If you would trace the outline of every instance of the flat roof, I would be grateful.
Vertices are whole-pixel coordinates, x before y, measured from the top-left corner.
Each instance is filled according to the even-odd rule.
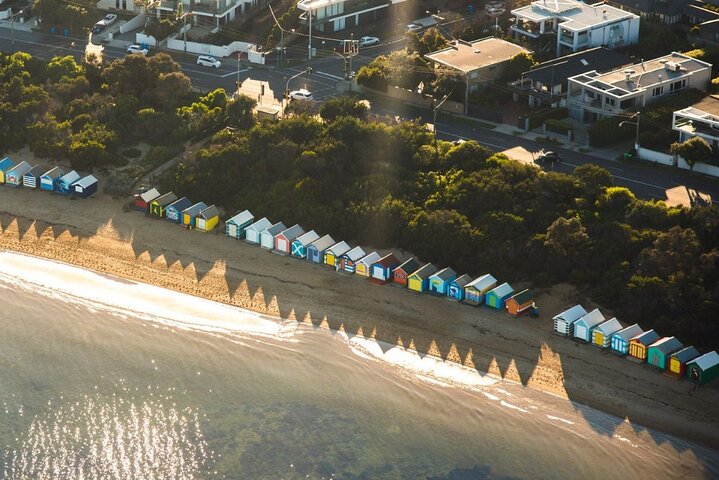
[[[719,95],[709,95],[698,102],[677,112],[677,113],[691,115],[713,121],[719,121]]]
[[[426,58],[432,61],[467,73],[475,70],[507,61],[520,53],[531,53],[531,51],[513,43],[493,37],[488,37],[470,42],[458,41],[441,50],[425,55]]]
[[[627,19],[639,18],[636,14],[602,3],[592,5],[574,0],[537,0],[527,6],[510,11],[519,18],[535,22],[557,18],[564,21],[560,22],[560,26],[565,29],[575,31],[582,31],[591,28],[613,23]]]

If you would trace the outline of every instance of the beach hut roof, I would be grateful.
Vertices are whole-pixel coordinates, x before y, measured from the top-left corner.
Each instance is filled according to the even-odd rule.
[[[274,237],[275,236],[281,232],[287,229],[287,228],[282,222],[278,222],[263,230]]]
[[[676,351],[683,347],[682,343],[675,337],[665,337],[657,341],[650,345],[650,348],[658,349],[660,351],[665,354],[668,354]]]
[[[360,246],[356,246],[344,254],[349,260],[355,262],[365,256],[365,252],[364,251]]]
[[[296,224],[291,227],[285,229],[280,233],[286,238],[292,240],[296,239],[300,235],[304,233],[304,229],[298,224]]]
[[[649,345],[653,343],[660,338],[658,333],[652,329],[641,334],[633,338],[632,337],[632,341],[636,341],[644,345]]]
[[[483,290],[490,287],[492,285],[497,283],[497,279],[490,274],[485,274],[480,276],[466,285],[465,284],[465,288],[473,288],[479,291]]]
[[[452,269],[448,267],[439,271],[432,275],[432,277],[436,277],[444,281],[446,281],[456,276],[456,272]]]
[[[642,334],[644,332],[638,324],[635,324],[618,331],[614,333],[612,336],[620,337],[623,341],[628,341],[637,336]]]
[[[80,175],[74,170],[72,170],[60,178],[60,181],[72,184],[80,178]]]
[[[265,217],[263,217],[263,218],[253,223],[247,227],[247,230],[251,230],[260,232],[266,229],[273,224]]]
[[[44,177],[55,178],[59,177],[63,175],[63,171],[60,167],[56,166],[45,172],[42,176]]]
[[[498,297],[501,298],[505,297],[513,292],[513,289],[509,283],[506,282],[502,284],[493,289],[489,292],[487,293],[492,293]]]
[[[613,333],[622,329],[622,325],[616,317],[611,319],[598,325],[595,329],[603,333],[605,337],[610,335]]]
[[[553,319],[561,319],[568,323],[572,323],[578,320],[588,314],[584,307],[578,304],[556,315]]]
[[[161,196],[160,192],[155,188],[153,188],[141,194],[140,197],[143,202],[148,203],[152,201]]]
[[[471,278],[468,274],[464,274],[452,281],[452,283],[457,285],[457,286],[461,288],[468,284],[470,282]]]
[[[92,175],[88,175],[74,183],[74,185],[77,185],[83,188],[86,188],[93,184],[97,182],[97,179]]]
[[[348,251],[350,250],[350,246],[344,241],[337,243],[328,248],[327,250],[336,256],[339,256],[344,254]]]
[[[383,267],[388,267],[392,265],[396,265],[400,263],[398,259],[393,253],[389,253],[376,261],[375,264],[378,264]]]
[[[421,278],[425,278],[430,276],[436,272],[437,272],[437,267],[431,263],[428,263],[423,266],[415,271],[409,276],[417,276]]]
[[[526,289],[516,294],[511,297],[517,304],[521,305],[528,302],[533,300],[533,293],[530,289]]]
[[[597,307],[595,309],[580,318],[578,321],[583,321],[588,328],[591,328],[605,321],[606,320],[604,316]]]
[[[5,171],[13,167],[15,163],[8,157],[6,157],[1,160],[0,161],[0,170]]]
[[[400,264],[397,268],[402,270],[408,274],[410,274],[417,270],[421,265],[418,260],[413,257]]]
[[[197,215],[203,210],[207,208],[207,205],[203,202],[199,202],[182,211],[184,212],[183,213],[190,215]]]
[[[700,354],[696,348],[692,346],[690,346],[680,350],[670,356],[676,359],[683,363],[685,363],[698,357]]]
[[[214,205],[212,205],[200,211],[199,215],[205,219],[208,220],[213,218],[219,216],[219,212],[218,208]]]
[[[28,162],[24,161],[22,161],[22,162],[11,168],[10,170],[14,170],[18,175],[22,176],[30,170],[31,166]]]
[[[40,165],[35,165],[24,175],[31,175],[35,177],[38,177],[42,175],[44,171],[44,167]]]
[[[182,197],[171,204],[167,206],[169,207],[167,208],[171,207],[178,211],[182,211],[188,207],[192,205],[192,201],[188,198],[186,197]]]
[[[380,255],[376,252],[373,252],[367,255],[366,255],[357,262],[361,263],[368,266],[368,267],[380,259]]]
[[[254,217],[249,210],[244,210],[226,221],[226,223],[233,223],[239,225],[252,221]]]
[[[707,370],[715,365],[719,364],[719,355],[716,351],[712,351],[688,362],[688,364],[695,364],[702,370]]]
[[[311,243],[312,247],[319,251],[324,251],[336,243],[331,236],[328,234]]]
[[[162,207],[166,207],[166,206],[171,204],[178,199],[177,195],[173,192],[169,192],[165,194],[152,200],[152,203],[155,203]]]
[[[298,237],[295,241],[296,242],[303,246],[306,246],[319,238],[319,236],[314,230],[310,230],[310,231],[303,234]]]

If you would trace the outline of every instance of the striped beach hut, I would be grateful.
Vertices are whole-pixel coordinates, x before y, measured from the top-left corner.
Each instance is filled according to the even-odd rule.
[[[182,225],[183,225],[189,228],[194,228],[196,225],[196,219],[201,211],[207,208],[207,205],[203,202],[199,202],[182,211]]]
[[[506,282],[485,293],[485,306],[499,310],[504,310],[506,302],[514,292],[514,290],[509,283]]]
[[[699,384],[705,384],[719,377],[719,355],[716,351],[712,351],[692,360],[687,363],[687,378],[693,382]]]
[[[413,291],[422,292],[426,291],[429,287],[429,280],[432,275],[438,271],[437,267],[431,263],[427,263],[408,276],[407,279],[408,288]]]
[[[591,331],[591,341],[593,345],[603,348],[609,348],[611,341],[611,335],[619,331],[623,328],[619,320],[615,317],[594,327]]]
[[[287,255],[291,254],[291,246],[292,242],[305,233],[304,229],[298,224],[292,225],[292,227],[285,229],[275,236],[273,252],[283,255]]]
[[[44,167],[40,165],[35,165],[24,175],[22,183],[23,187],[31,189],[36,189],[40,187],[40,179],[42,175],[46,171]]]
[[[629,349],[629,358],[640,361],[646,361],[647,357],[647,351],[648,347],[660,338],[659,334],[652,329],[652,330],[647,331],[642,334],[635,337],[630,340]]]
[[[469,283],[472,279],[468,274],[464,274],[450,282],[447,291],[447,298],[453,300],[460,301],[464,299],[465,285]]]
[[[245,229],[245,241],[251,244],[259,244],[261,240],[261,232],[265,230],[271,226],[272,222],[265,217],[259,220],[254,222]]]
[[[59,167],[53,167],[42,175],[40,178],[40,189],[47,191],[55,191],[59,190],[59,180],[64,174],[63,170]]]
[[[326,265],[337,269],[340,262],[340,257],[350,250],[351,248],[346,242],[342,241],[333,245],[325,250],[323,259],[323,263]]]
[[[8,157],[4,157],[0,162],[0,184],[6,183],[5,176],[6,172],[14,167],[14,162]]]
[[[283,222],[278,222],[268,227],[260,233],[260,246],[271,251],[275,245],[275,238],[278,234],[287,229]]]
[[[191,200],[187,197],[183,197],[168,205],[165,209],[165,219],[171,222],[176,223],[181,223],[182,217],[182,212],[193,204]]]
[[[249,210],[244,210],[226,221],[225,223],[226,231],[226,236],[231,238],[240,239],[245,238],[245,229],[251,225],[254,221],[254,217]]]
[[[306,258],[307,254],[307,250],[308,246],[314,242],[319,239],[319,235],[314,230],[310,230],[310,231],[303,234],[293,241],[291,245],[291,256],[302,259]]]
[[[669,364],[669,361],[671,354],[680,351],[684,346],[677,338],[672,336],[673,337],[665,337],[658,340],[649,346],[647,350],[647,363],[662,370],[666,370]]]
[[[508,298],[505,304],[505,308],[510,315],[518,316],[530,310],[535,307],[533,292],[529,289],[525,289],[515,294]]]
[[[178,196],[173,192],[169,192],[158,197],[151,201],[149,205],[150,210],[150,215],[160,218],[163,218],[165,215],[165,210],[167,206],[173,203],[178,200]]]
[[[219,223],[220,217],[218,208],[214,205],[212,205],[200,211],[196,218],[196,229],[203,231],[208,232],[215,228]]]
[[[638,324],[635,324],[618,331],[611,335],[610,346],[612,352],[619,355],[626,355],[629,351],[629,344],[631,339],[644,333],[644,332]]]
[[[392,252],[382,257],[372,264],[370,268],[371,274],[370,281],[379,284],[384,284],[392,280],[394,270],[402,263],[399,260]]]
[[[72,185],[82,177],[74,170],[72,170],[66,174],[61,177],[58,181],[58,190],[59,192],[67,195],[73,193]]]
[[[686,372],[687,363],[699,357],[700,355],[699,351],[691,345],[682,349],[670,355],[668,373],[676,376],[681,379],[685,376]]]
[[[594,327],[606,321],[605,317],[598,308],[596,308],[578,319],[574,324],[574,338],[582,340],[588,343],[591,341],[591,332]]]
[[[370,276],[371,269],[373,264],[382,257],[376,251],[364,256],[364,257],[357,261],[355,273],[361,276],[368,277]]]
[[[74,191],[74,195],[81,198],[88,198],[97,191],[98,184],[98,180],[92,175],[87,176],[82,178],[76,182],[72,186]]]
[[[421,267],[421,263],[413,257],[398,265],[393,272],[393,276],[392,280],[394,284],[401,286],[407,286],[408,282],[408,277],[417,270]]]
[[[445,296],[450,282],[454,280],[457,276],[456,272],[448,267],[437,272],[430,276],[428,289],[430,293],[438,295]]]
[[[10,186],[14,186],[16,187],[21,186],[23,177],[32,167],[28,162],[23,161],[9,169],[5,173],[5,183]]]
[[[464,297],[463,302],[467,304],[475,306],[483,304],[485,300],[486,293],[497,286],[497,280],[490,274],[484,274],[466,284],[464,288]]]
[[[554,327],[554,331],[559,334],[569,336],[573,336],[574,332],[574,323],[580,318],[588,313],[581,305],[576,305],[564,311],[553,317]]]
[[[307,248],[307,253],[306,257],[308,261],[319,264],[324,263],[324,255],[327,249],[336,244],[333,238],[328,234],[311,243]]]
[[[134,205],[136,209],[142,211],[149,215],[150,203],[151,202],[161,196],[161,194],[155,187],[142,193],[138,194],[134,196]]]
[[[358,261],[366,255],[365,251],[360,247],[356,246],[345,253],[339,257],[339,264],[337,267],[337,271],[341,270],[348,273],[355,273],[356,269],[356,262]]]

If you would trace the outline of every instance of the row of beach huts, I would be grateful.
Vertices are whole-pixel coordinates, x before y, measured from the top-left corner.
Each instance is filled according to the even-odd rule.
[[[345,241],[335,241],[329,234],[321,236],[313,230],[306,231],[298,224],[288,227],[283,222],[272,222],[265,217],[258,220],[246,209],[225,221],[225,232],[227,237],[243,240],[279,254],[327,266],[337,271],[365,277],[376,284],[393,284],[419,292],[426,292],[475,306],[482,305],[517,316],[526,313],[536,314],[537,310],[532,292],[527,289],[517,292],[507,282],[500,284],[490,273],[473,278],[468,275],[459,275],[451,268],[440,269],[431,263],[422,263],[413,257],[403,261],[391,253],[383,256],[376,252],[367,253],[359,246],[353,247]],[[149,215],[182,225],[187,228],[210,231],[219,225],[219,212],[216,206],[203,203],[194,203],[186,197],[179,198],[172,192],[162,194],[154,188],[134,196],[134,206]]]
[[[97,192],[98,180],[92,175],[82,176],[74,170],[66,173],[58,166],[48,169],[40,165],[31,165],[25,161],[16,164],[7,156],[0,161],[0,184],[17,187],[42,190],[60,193],[64,195],[86,198]]]
[[[597,309],[588,312],[579,304],[553,317],[555,333],[572,338],[627,358],[638,363],[647,363],[676,378],[686,378],[698,384],[704,384],[719,377],[719,355],[715,350],[702,355],[694,346],[685,347],[676,337],[661,337],[654,329],[645,331],[637,324],[625,327],[615,318],[608,319]]]

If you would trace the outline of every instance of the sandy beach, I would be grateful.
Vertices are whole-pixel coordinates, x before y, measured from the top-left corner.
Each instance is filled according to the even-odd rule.
[[[570,286],[560,286],[538,293],[537,303],[541,310],[540,318],[512,318],[504,314],[419,294],[388,285],[378,287],[359,277],[340,274],[318,265],[278,255],[240,241],[226,238],[222,226],[212,233],[187,230],[164,220],[152,219],[136,211],[123,211],[126,202],[101,195],[85,200],[73,200],[44,192],[0,186],[0,248],[36,255],[234,305],[282,318],[304,322],[323,328],[342,329],[349,335],[373,336],[382,341],[415,349],[421,354],[434,355],[589,406],[619,416],[614,433],[627,436],[644,434],[646,426],[719,449],[719,382],[695,389],[692,383],[672,379],[645,365],[638,365],[603,351],[552,334],[552,316],[581,300]]]

